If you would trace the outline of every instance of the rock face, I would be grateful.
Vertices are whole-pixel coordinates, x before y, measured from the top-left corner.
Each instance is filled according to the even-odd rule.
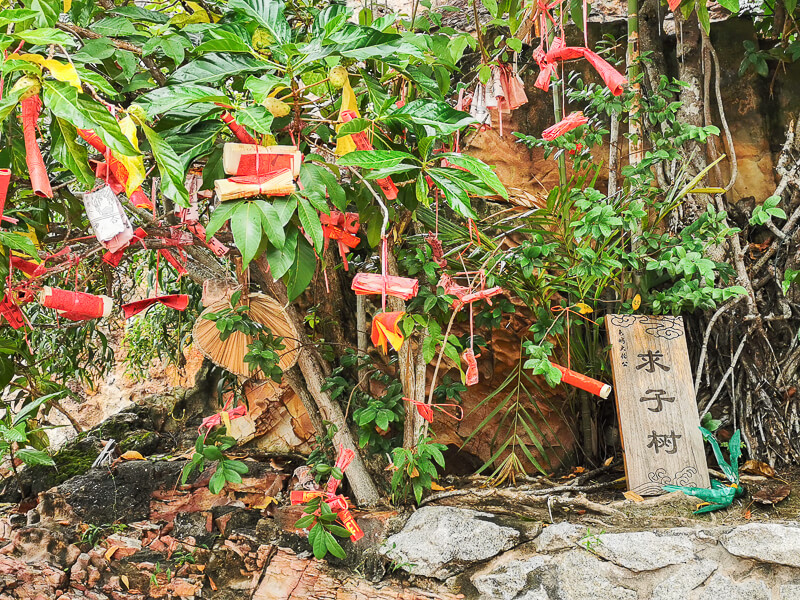
[[[789,527],[778,524],[752,523],[737,528],[721,538],[721,542],[728,552],[736,556],[755,559],[762,562],[774,563],[794,567],[800,567],[800,527]]]
[[[636,572],[656,570],[670,565],[683,563],[694,557],[693,545],[687,534],[669,535],[658,535],[652,532],[636,532],[621,534],[609,534],[597,537],[599,542],[592,549],[601,557],[615,564]]]
[[[503,519],[494,514],[451,507],[423,507],[413,514],[402,531],[388,538],[381,548],[381,554],[393,561],[412,574],[443,580],[464,570],[470,563],[487,560],[512,547],[531,538],[534,532],[518,523],[516,528],[502,524]]]

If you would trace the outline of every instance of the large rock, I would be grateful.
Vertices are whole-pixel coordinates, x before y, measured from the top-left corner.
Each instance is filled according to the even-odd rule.
[[[558,580],[550,556],[536,555],[524,559],[514,558],[509,559],[505,554],[491,563],[487,569],[472,576],[471,580],[476,589],[481,593],[480,600],[547,600],[558,597]]]
[[[739,583],[735,582],[730,578],[721,574],[715,574],[703,588],[702,587],[696,600],[771,600],[772,596],[770,590],[763,581],[747,581]]]
[[[538,552],[542,553],[563,550],[575,547],[579,540],[585,536],[587,532],[586,527],[581,527],[565,521],[545,527],[542,532],[536,539],[536,547]]]
[[[558,566],[559,594],[551,597],[558,600],[638,600],[639,596],[635,590],[628,588],[625,584],[627,579],[631,578],[630,574],[616,566],[601,560],[585,550],[577,549],[560,555]]]
[[[626,532],[585,537],[580,543],[603,558],[621,566],[636,572],[656,570],[671,565],[683,563],[694,557],[694,551],[692,542],[688,535],[679,533],[658,534],[651,532]]]
[[[717,562],[710,560],[696,560],[678,566],[672,574],[660,583],[655,586],[652,596],[652,600],[684,600],[688,597],[690,592],[700,586],[719,567]]]
[[[443,580],[462,571],[472,564],[487,560],[535,536],[539,531],[517,521],[514,526],[509,526],[505,518],[489,513],[450,507],[423,507],[414,513],[400,532],[390,537],[382,546],[380,552],[409,573]]]
[[[729,533],[721,537],[721,542],[728,552],[736,556],[755,559],[760,561],[785,565],[793,567],[800,567],[800,527],[770,523],[751,523],[736,528]]]

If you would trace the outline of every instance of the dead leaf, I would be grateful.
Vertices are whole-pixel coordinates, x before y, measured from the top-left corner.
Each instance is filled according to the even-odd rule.
[[[744,512],[743,517],[744,519],[749,520],[751,519],[752,514],[750,510],[748,509]]]
[[[130,589],[129,580],[127,576],[127,575],[122,574],[120,577],[121,582],[125,585],[126,589]]]
[[[196,567],[201,573],[205,571],[206,565],[201,564],[197,564]]]
[[[146,460],[142,454],[137,451],[130,450],[123,453],[120,457],[120,459],[125,461],[138,460]]]
[[[612,455],[611,457],[610,457],[604,461],[603,465],[604,467],[608,467],[613,462],[614,458]]]
[[[217,586],[215,584],[213,580],[210,576],[206,574],[206,575],[208,578],[210,586],[213,591],[215,591],[217,590]]]
[[[264,496],[263,501],[257,505],[255,505],[251,508],[255,509],[260,510],[266,509],[269,505],[273,503],[277,505],[278,503],[277,499],[273,497],[269,496]]]
[[[768,505],[773,505],[778,503],[787,498],[791,492],[791,487],[788,485],[782,484],[780,485],[774,485],[765,487],[753,495],[753,499],[756,503]]]
[[[104,556],[106,560],[111,560],[111,558],[115,552],[119,549],[119,546],[113,545],[111,545],[106,552]]]
[[[446,489],[443,487],[435,482],[431,482],[430,490],[435,491],[443,491]]]
[[[765,476],[770,478],[774,478],[776,474],[774,469],[769,464],[754,460],[748,460],[741,466],[741,472]]]
[[[638,293],[632,300],[632,309],[634,310],[638,310],[641,304],[641,297]]]
[[[626,491],[622,494],[626,499],[631,500],[635,502],[643,502],[644,498],[640,495],[637,493],[633,491]]]

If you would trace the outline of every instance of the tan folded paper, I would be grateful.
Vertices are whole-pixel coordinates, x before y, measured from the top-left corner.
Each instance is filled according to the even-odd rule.
[[[262,195],[275,196],[282,196],[289,195],[296,191],[296,187],[293,181],[292,172],[288,169],[283,169],[271,175],[255,176],[240,176],[215,181],[215,190],[221,202],[225,201]]]
[[[265,173],[284,168],[290,168],[294,179],[298,176],[303,154],[293,146],[286,145],[264,146],[240,143],[225,143],[223,153],[223,167],[226,174],[231,175],[253,175]]]

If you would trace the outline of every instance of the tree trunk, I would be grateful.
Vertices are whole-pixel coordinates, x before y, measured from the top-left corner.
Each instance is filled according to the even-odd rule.
[[[337,447],[341,445],[354,451],[355,457],[345,473],[356,500],[360,506],[373,506],[381,502],[381,496],[360,454],[354,437],[347,424],[346,418],[340,407],[322,388],[325,382],[324,371],[321,365],[322,359],[313,348],[311,341],[306,334],[304,320],[295,307],[288,302],[285,285],[280,281],[272,281],[265,258],[261,257],[253,262],[259,272],[262,281],[277,300],[283,305],[288,318],[294,323],[297,329],[300,346],[297,366],[302,374],[302,382],[299,377],[291,377],[289,383],[304,403],[308,400],[309,394],[318,409],[321,419],[331,423],[338,429],[333,440]],[[325,433],[323,428],[319,433]]]

